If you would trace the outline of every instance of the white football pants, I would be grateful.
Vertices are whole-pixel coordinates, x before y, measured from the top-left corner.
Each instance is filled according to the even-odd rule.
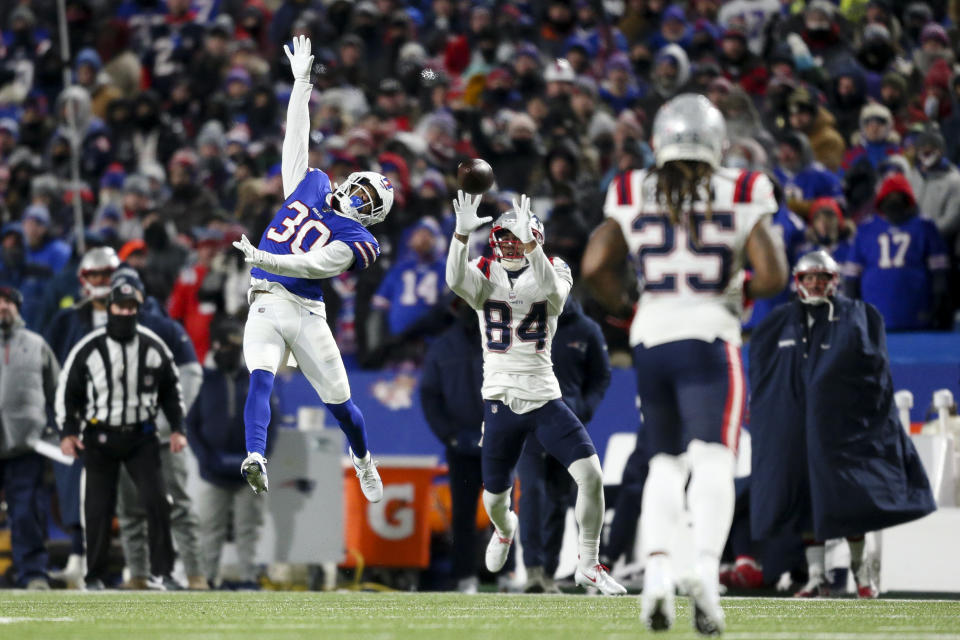
[[[248,368],[251,372],[257,369],[267,370],[274,374],[287,359],[288,352],[292,352],[299,367],[324,403],[340,404],[350,399],[349,383],[339,350],[324,316],[312,312],[293,301],[269,292],[257,292],[251,304],[244,332],[244,357]]]

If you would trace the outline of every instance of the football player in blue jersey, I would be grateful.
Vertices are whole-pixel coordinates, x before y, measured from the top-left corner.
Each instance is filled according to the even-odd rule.
[[[310,74],[313,61],[310,39],[301,35],[293,40],[293,51],[284,46],[295,80],[289,101],[281,167],[285,201],[255,248],[245,236],[234,244],[253,267],[248,299],[251,306],[244,334],[244,358],[252,376],[244,414],[248,455],[240,470],[256,493],[268,490],[264,451],[270,412],[269,400],[277,368],[292,354],[301,370],[337,421],[350,443],[351,455],[365,497],[373,503],[382,499],[383,486],[368,449],[363,415],[351,399],[347,374],[333,336],[327,324],[320,279],[334,277],[350,269],[370,268],[381,252],[378,242],[366,227],[384,220],[393,203],[394,190],[386,176],[370,171],[350,173],[345,182],[334,188],[325,172],[307,167],[310,120],[308,106],[311,91]]]

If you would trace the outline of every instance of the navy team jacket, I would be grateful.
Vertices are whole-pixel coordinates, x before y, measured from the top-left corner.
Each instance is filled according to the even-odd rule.
[[[763,539],[791,531],[799,533],[812,532],[818,540],[857,535],[918,519],[936,508],[925,471],[913,444],[900,424],[895,404],[882,316],[872,305],[837,295],[834,305],[834,321],[828,321],[828,305],[808,306],[795,300],[779,307],[764,319],[751,336],[750,359],[752,462],[751,524],[753,539]],[[808,329],[807,312],[812,312],[815,323]]]

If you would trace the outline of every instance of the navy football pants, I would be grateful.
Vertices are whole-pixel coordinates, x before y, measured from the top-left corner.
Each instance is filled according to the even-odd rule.
[[[482,449],[482,473],[485,490],[492,493],[502,493],[512,487],[512,474],[520,455],[527,435],[533,433],[547,452],[559,461],[566,470],[574,461],[597,454],[593,444],[584,426],[568,407],[559,399],[548,401],[544,406],[524,414],[516,414],[500,401],[484,400],[484,431]]]
[[[739,348],[719,339],[709,343],[701,340],[690,339],[670,342],[648,348],[642,345],[635,347],[634,354],[641,414],[644,424],[647,452],[650,457],[660,453],[678,455],[684,452],[691,441],[696,439],[709,443],[722,443],[736,451],[743,412],[746,390]]]

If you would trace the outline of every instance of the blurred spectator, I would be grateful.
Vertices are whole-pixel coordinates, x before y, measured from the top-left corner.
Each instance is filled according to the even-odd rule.
[[[808,140],[803,133],[792,131],[782,135],[777,148],[777,167],[774,172],[784,191],[788,208],[802,219],[808,219],[812,202],[818,198],[829,197],[842,202],[843,198],[842,185],[835,175],[815,160]]]
[[[915,198],[906,177],[896,174],[884,180],[876,197],[876,209],[878,214],[867,219],[858,227],[852,253],[845,269],[851,294],[875,306],[882,316],[888,331],[949,329],[952,320],[947,312],[947,271],[949,261],[945,246],[935,224],[930,219],[920,215]]]
[[[846,141],[851,141],[854,133],[862,126],[861,111],[867,101],[867,86],[864,74],[861,68],[852,63],[839,68],[832,74],[831,89],[829,95],[829,102],[837,121],[837,129]]]
[[[688,82],[690,74],[690,64],[686,52],[676,44],[668,44],[658,51],[655,58],[647,95],[641,99],[640,104],[646,116],[646,122],[652,122],[655,114],[661,105],[675,95]]]
[[[629,58],[624,53],[614,53],[608,60],[605,66],[605,79],[600,82],[599,97],[616,114],[632,106],[634,102],[641,98],[643,94],[633,75]]]
[[[170,317],[181,322],[184,326],[196,350],[197,358],[203,362],[209,349],[210,335],[210,327],[218,308],[214,298],[219,291],[207,282],[208,277],[222,287],[222,281],[211,269],[214,258],[218,253],[222,245],[222,234],[202,228],[198,233],[195,249],[195,262],[181,272],[174,285],[167,306]]]
[[[761,59],[751,52],[747,45],[747,36],[740,28],[729,28],[723,34],[720,44],[719,63],[724,76],[732,83],[739,84],[742,89],[752,96],[759,96],[765,92],[769,76],[766,66]]]
[[[916,138],[916,162],[907,174],[912,190],[916,197],[920,211],[932,219],[945,242],[948,251],[953,256],[959,255],[957,242],[960,229],[960,171],[944,157],[946,144],[942,135],[936,128],[929,128]]]
[[[255,563],[256,547],[263,522],[266,503],[250,491],[238,470],[246,454],[242,424],[243,408],[247,397],[249,375],[243,363],[242,349],[243,327],[235,321],[223,321],[212,330],[210,357],[203,371],[203,381],[196,402],[188,413],[185,424],[191,449],[196,457],[201,478],[201,486],[197,499],[203,569],[206,580],[213,586],[220,584],[220,561],[222,549],[232,528],[236,544],[241,588],[256,588],[257,570]],[[267,439],[269,456],[275,434],[275,422],[271,422]]]
[[[42,307],[42,301],[45,287],[54,274],[49,266],[31,262],[27,259],[28,249],[20,223],[7,223],[0,232],[0,285],[12,287],[18,289],[23,297],[20,307],[20,314],[28,328],[36,330]]]
[[[901,149],[898,136],[893,129],[892,115],[887,107],[873,102],[864,106],[860,112],[859,123],[860,129],[853,138],[854,145],[846,151],[838,174],[844,181],[844,190],[849,209],[854,215],[854,219],[859,219],[862,207],[869,206],[873,198],[878,181],[877,170],[880,164],[890,156],[899,154]]]
[[[950,66],[943,59],[938,59],[931,66],[924,76],[923,90],[910,105],[909,110],[912,119],[918,121],[939,121],[947,118],[953,113],[953,104],[951,100],[950,90],[952,73]]]
[[[442,250],[439,225],[433,219],[425,218],[410,231],[406,252],[387,271],[372,301],[373,309],[385,314],[388,339],[400,336],[435,306],[446,291],[445,270],[446,258]],[[420,346],[407,343],[404,356],[415,358]]]
[[[42,205],[32,205],[26,209],[23,215],[23,232],[26,245],[26,257],[29,262],[46,267],[54,274],[58,273],[66,263],[70,256],[71,252],[69,245],[62,240],[51,236],[49,232],[51,221],[49,209]]]
[[[34,451],[33,444],[42,438],[51,414],[60,367],[52,351],[40,335],[26,329],[18,311],[23,298],[17,290],[11,287],[0,287],[0,338],[5,354],[16,353],[16,363],[11,363],[8,355],[0,365],[0,485],[4,492],[10,529],[10,541],[16,587],[45,591],[50,588],[47,579],[47,565],[44,480],[46,465],[43,457]]]
[[[840,205],[833,198],[825,197],[816,199],[812,204],[810,210],[810,222],[805,234],[805,244],[800,248],[798,257],[809,252],[821,250],[826,252],[840,265],[844,265],[850,260],[856,229],[852,222],[844,218]]]

